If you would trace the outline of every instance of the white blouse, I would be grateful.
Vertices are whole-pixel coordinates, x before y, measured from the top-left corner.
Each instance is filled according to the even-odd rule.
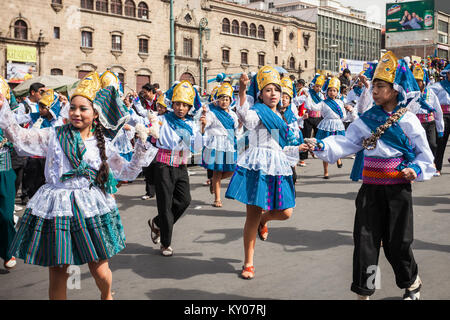
[[[106,213],[117,207],[113,197],[109,194],[104,194],[98,187],[90,185],[90,181],[85,176],[77,176],[63,182],[60,180],[62,175],[74,169],[64,153],[54,128],[34,129],[24,129],[18,125],[8,105],[4,105],[0,111],[0,125],[20,156],[40,156],[46,158],[45,171],[46,184],[42,186],[29,202],[27,207],[32,209],[32,214],[48,218],[59,216],[72,216],[70,194],[73,192],[78,205],[85,217],[89,217]],[[121,157],[111,142],[105,138],[105,145],[107,160],[109,166],[117,180],[130,181],[136,179],[143,167],[148,166],[156,155],[157,149],[148,142],[142,143],[139,139],[136,143],[135,151],[130,162]],[[82,159],[95,170],[99,170],[102,161],[95,136],[93,136],[84,141],[86,151]]]
[[[323,119],[319,124],[317,128],[326,131],[341,131],[345,130],[343,122],[348,121],[354,121],[357,117],[355,108],[352,112],[347,112],[344,107],[344,103],[341,99],[337,99],[333,101],[335,101],[338,105],[344,117],[341,119],[337,113],[335,112],[323,101],[317,104],[305,104],[307,109],[314,111],[320,111]]]
[[[441,82],[438,82],[428,87],[430,89],[432,89],[437,96],[438,99],[441,105],[450,105],[450,94],[444,89],[440,83]]]
[[[363,140],[371,136],[372,133],[369,127],[359,118],[351,123],[346,132],[345,136],[338,135],[328,137],[322,140],[325,146],[323,151],[315,151],[314,153],[321,159],[330,163],[334,163],[339,159],[354,154],[363,149],[362,144]],[[420,167],[421,172],[418,176],[417,181],[427,180],[431,178],[436,171],[433,161],[434,159],[427,140],[425,131],[420,122],[414,113],[408,111],[398,122],[401,128],[409,139],[415,152],[417,158],[412,162]],[[364,150],[364,156],[386,158],[401,157],[402,153],[398,150],[388,145],[379,138],[375,149],[371,150]]]
[[[232,152],[236,151],[233,141],[230,140],[227,129],[223,125],[214,113],[211,111],[207,105],[206,122],[204,137],[204,146],[209,149],[213,149],[219,151]],[[234,125],[235,135],[239,125],[238,117],[234,111],[231,110],[227,113],[234,119]]]
[[[241,107],[237,101],[237,115],[244,125],[249,131],[248,135],[249,139],[249,147],[244,153],[239,156],[237,165],[249,170],[261,171],[266,175],[274,175],[272,176],[283,175],[288,176],[292,175],[292,171],[291,167],[297,165],[299,158],[299,150],[298,146],[287,146],[282,149],[280,145],[266,128],[255,111],[250,109],[251,105],[249,101],[252,101],[248,98]],[[276,110],[276,114],[281,118],[281,116]]]

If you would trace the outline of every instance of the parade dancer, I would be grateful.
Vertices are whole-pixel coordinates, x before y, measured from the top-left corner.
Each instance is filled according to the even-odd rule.
[[[224,82],[217,90],[215,95],[218,101],[215,103],[209,103],[207,113],[200,118],[202,126],[202,132],[204,132],[204,146],[202,154],[202,166],[209,170],[213,171],[211,184],[215,199],[213,205],[215,207],[222,207],[221,194],[221,180],[229,178],[232,176],[236,166],[237,156],[237,146],[236,131],[239,126],[239,121],[235,112],[229,109],[233,99],[233,88],[228,82]]]
[[[4,260],[4,267],[7,269],[13,269],[16,265],[16,258],[8,252],[14,237],[16,233],[14,219],[15,185],[16,175],[14,169],[12,168],[11,153],[13,147],[10,141],[5,137],[4,132],[0,128],[0,258]],[[0,94],[1,92],[0,99],[4,98],[10,102],[12,97],[10,87],[2,77],[0,77]]]
[[[158,118],[161,124],[159,131],[159,137],[156,142],[158,151],[154,173],[154,180],[158,213],[156,217],[148,221],[151,231],[151,240],[156,244],[160,243],[160,253],[164,256],[173,256],[173,251],[171,244],[174,225],[186,210],[191,202],[190,187],[187,165],[190,161],[192,153],[201,150],[202,144],[202,135],[198,126],[189,112],[196,111],[201,107],[200,97],[189,81],[182,81],[165,93],[167,99],[171,100],[173,112],[168,112]]]
[[[245,257],[241,277],[245,279],[253,279],[255,272],[253,260],[257,233],[261,240],[266,240],[268,235],[268,222],[272,220],[286,220],[291,216],[295,203],[295,190],[292,178],[292,167],[298,163],[299,152],[307,149],[306,145],[299,146],[299,142],[277,110],[281,97],[281,83],[279,73],[271,67],[263,66],[253,78],[247,95],[245,90],[249,80],[247,74],[241,74],[239,89],[239,100],[236,108],[238,116],[249,131],[249,147],[238,159],[237,166],[226,192],[226,198],[238,200],[246,205],[246,219],[243,236]]]
[[[317,133],[317,127],[323,118],[322,117],[320,111],[313,111],[315,110],[314,106],[320,104],[325,98],[321,91],[325,83],[325,77],[322,75],[316,75],[316,77],[311,83],[312,88],[309,89],[307,93],[305,98],[301,96],[297,98],[304,98],[298,102],[304,101],[307,112],[306,111],[307,116],[304,120],[304,137],[307,138],[313,137],[312,133],[314,129],[314,137]]]
[[[420,106],[418,109],[416,114],[420,121],[426,133],[429,145],[434,157],[436,158],[437,142],[437,137],[442,138],[444,134],[444,123],[442,110],[438,98],[431,89],[427,88],[429,82],[428,73],[420,65],[416,64],[413,69],[413,73],[421,92],[421,96],[418,101]],[[438,171],[436,175],[439,175]]]
[[[335,77],[329,80],[326,90],[327,94],[327,99],[317,104],[307,104],[306,108],[315,111],[319,111],[324,119],[319,123],[317,132],[315,137],[320,140],[328,136],[337,135],[345,135],[345,128],[343,122],[349,119],[354,119],[355,115],[353,110],[350,105],[344,107],[344,103],[338,97],[340,86],[339,78]],[[324,161],[323,164],[324,174],[323,179],[329,179],[328,162]],[[339,169],[343,166],[341,159],[337,159],[337,165]]]
[[[420,299],[421,280],[418,275],[418,268],[413,255],[411,246],[413,239],[413,214],[411,181],[421,181],[430,179],[435,172],[432,153],[428,145],[425,132],[416,115],[408,110],[407,102],[420,95],[420,90],[404,60],[398,61],[394,54],[389,51],[382,58],[375,71],[373,83],[373,97],[375,105],[363,114],[350,125],[345,136],[330,136],[321,141],[317,139],[312,145],[316,145],[316,155],[323,160],[332,163],[345,156],[363,150],[363,182],[356,199],[356,212],[353,235],[354,239],[353,270],[353,281],[350,289],[357,294],[359,299],[368,299],[375,291],[374,285],[370,280],[378,263],[380,246],[382,241],[385,255],[394,270],[397,287],[405,289],[404,299]]]
[[[298,111],[297,106],[293,103],[295,102],[294,97],[296,94],[292,80],[288,77],[284,77],[281,79],[282,93],[281,104],[277,105],[277,109],[283,119],[287,124],[301,144],[303,143],[303,135],[300,129],[300,124],[304,119],[298,115]],[[292,165],[293,180],[295,186],[297,179],[296,167]],[[300,159],[301,155],[305,152],[300,152]]]
[[[72,96],[69,117],[70,123],[62,126],[27,130],[20,127],[15,120],[6,100],[1,99],[0,126],[18,151],[28,154],[46,156],[46,184],[40,188],[28,204],[24,214],[18,224],[18,231],[10,248],[10,254],[24,260],[25,263],[49,267],[49,299],[67,299],[68,266],[88,264],[91,273],[101,293],[101,299],[112,299],[111,292],[112,274],[107,261],[125,247],[125,237],[118,209],[112,194],[116,191],[116,179],[132,180],[136,178],[142,167],[156,155],[157,149],[138,140],[146,140],[147,136],[140,132],[133,157],[129,163],[122,158],[112,146],[111,140],[126,121],[128,116],[115,88],[109,87],[101,89],[99,74],[95,72],[88,75],[80,82]]]
[[[440,74],[445,78],[441,81],[436,83],[429,87],[435,94],[438,98],[442,110],[444,123],[444,131],[443,136],[438,138],[437,141],[436,158],[435,160],[437,172],[440,176],[442,169],[443,160],[446,146],[449,138],[450,132],[450,62]],[[448,161],[450,162],[450,157]]]

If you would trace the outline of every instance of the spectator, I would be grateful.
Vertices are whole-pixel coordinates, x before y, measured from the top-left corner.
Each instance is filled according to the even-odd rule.
[[[345,69],[344,69],[342,74],[339,78],[340,82],[348,87],[350,87],[351,77],[351,73],[349,69],[347,68]]]

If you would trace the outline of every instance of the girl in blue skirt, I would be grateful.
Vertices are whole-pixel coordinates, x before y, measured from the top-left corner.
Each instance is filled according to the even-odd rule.
[[[352,112],[347,112],[343,102],[339,97],[340,86],[340,82],[338,78],[335,77],[330,80],[326,89],[327,94],[327,98],[316,105],[308,105],[305,107],[313,111],[320,111],[322,115],[323,119],[319,124],[315,138],[321,140],[328,136],[337,135],[345,135],[345,127],[343,122],[347,120],[354,121],[355,113],[349,109]],[[324,173],[324,179],[329,179],[328,168],[328,163],[324,161],[323,163]],[[338,158],[337,164],[338,168],[342,168],[342,160]]]
[[[67,269],[69,265],[81,265],[87,263],[101,294],[101,299],[112,299],[111,292],[112,274],[107,261],[125,247],[125,236],[117,206],[112,194],[116,191],[116,179],[134,180],[140,172],[143,166],[147,166],[156,154],[157,149],[146,143],[147,135],[140,133],[133,157],[129,163],[112,146],[116,134],[128,120],[129,115],[114,86],[102,87],[98,73],[94,72],[85,77],[79,84],[70,100],[69,123],[59,127],[40,129],[24,129],[17,124],[6,100],[0,97],[0,126],[17,151],[26,155],[46,156],[45,172],[46,182],[29,201],[25,212],[18,225],[18,230],[10,248],[10,254],[24,260],[25,263],[49,267],[49,299],[66,299],[68,273]]]
[[[212,182],[212,190],[215,196],[213,207],[222,207],[222,203],[220,194],[221,184],[221,180],[231,177],[236,167],[237,153],[237,144],[235,132],[239,125],[239,121],[235,112],[229,109],[233,98],[233,87],[225,81],[217,90],[216,96],[218,99],[217,103],[211,103],[208,107],[209,111],[204,114],[200,119],[205,136],[206,137],[203,150],[203,166],[207,169],[213,171]]]
[[[273,67],[263,66],[253,79],[249,89],[250,96],[246,94],[246,87],[249,82],[248,76],[244,74],[240,78],[239,101],[237,105],[237,113],[240,119],[249,131],[249,148],[239,156],[236,169],[232,177],[226,193],[227,198],[234,199],[246,204],[247,213],[244,228],[244,245],[245,259],[241,275],[245,279],[253,279],[255,271],[253,258],[257,233],[262,240],[267,240],[268,231],[267,224],[270,220],[285,220],[290,217],[295,206],[295,193],[291,167],[297,164],[299,156],[299,150],[305,151],[308,146],[300,143],[276,109],[281,97],[281,81],[278,73]]]

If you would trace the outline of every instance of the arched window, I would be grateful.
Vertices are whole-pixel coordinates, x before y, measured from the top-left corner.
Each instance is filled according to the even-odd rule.
[[[81,0],[81,8],[85,9],[94,10],[94,0]]]
[[[21,20],[17,20],[14,24],[14,38],[22,40],[27,40],[28,38],[28,27],[25,21]]]
[[[148,19],[149,17],[148,11],[148,7],[146,3],[142,2],[141,1],[138,5],[138,17],[144,19]]]
[[[225,17],[222,21],[222,32],[226,33],[230,33],[230,21],[226,18]]]
[[[246,36],[248,36],[248,26],[246,22],[242,22],[241,25],[241,35]]]
[[[108,1],[106,0],[97,0],[96,3],[96,10],[102,12],[108,12]]]
[[[263,26],[261,25],[259,25],[258,28],[258,38],[263,39],[265,39],[265,30]]]
[[[257,34],[257,30],[256,25],[252,23],[251,25],[250,23],[250,35],[251,37],[255,37],[256,39]]]
[[[122,15],[122,4],[121,0],[111,0],[111,13],[115,14]]]
[[[180,77],[179,81],[187,80],[193,85],[195,85],[195,79],[192,74],[188,72],[184,72]]]
[[[55,68],[53,69],[51,69],[51,75],[63,75],[63,70]]]
[[[125,3],[125,16],[136,17],[136,7],[134,1],[130,0],[126,0]]]
[[[237,34],[238,36],[239,32],[239,22],[237,20],[233,20],[232,25],[232,32],[233,34]]]
[[[293,69],[297,68],[295,66],[295,58],[293,57],[292,56],[289,60],[289,69],[295,70]]]

